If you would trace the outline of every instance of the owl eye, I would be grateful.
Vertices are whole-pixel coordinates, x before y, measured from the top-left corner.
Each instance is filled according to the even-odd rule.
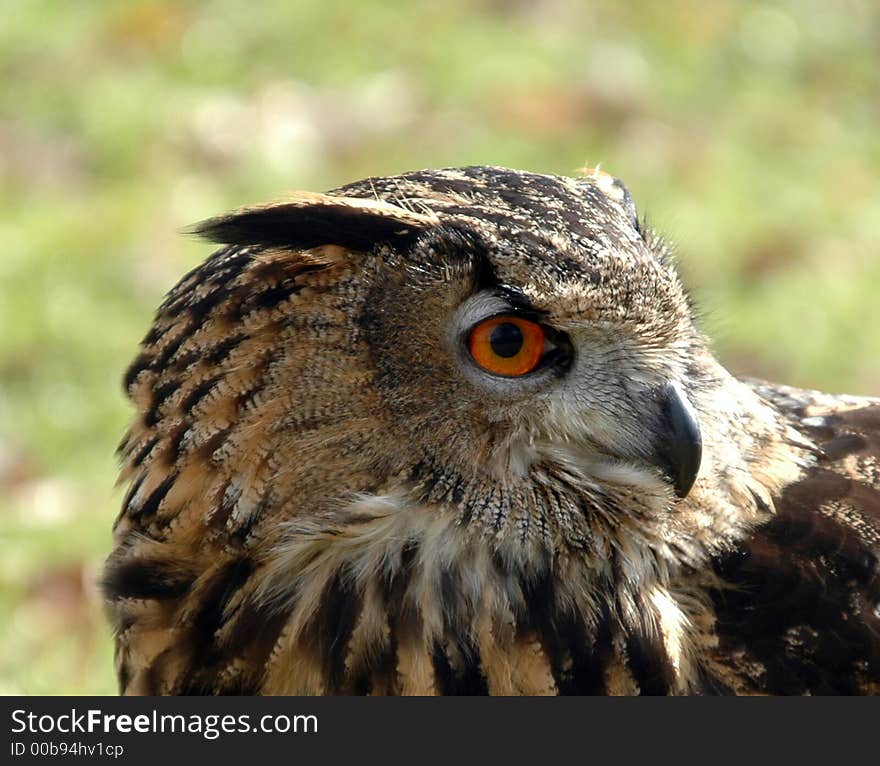
[[[468,344],[471,355],[479,366],[494,374],[509,377],[518,377],[528,374],[537,368],[548,349],[553,347],[547,340],[543,327],[539,324],[515,315],[502,315],[483,320],[473,327],[469,335]]]

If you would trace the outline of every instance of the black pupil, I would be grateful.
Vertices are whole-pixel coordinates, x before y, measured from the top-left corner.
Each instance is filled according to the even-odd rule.
[[[508,322],[497,325],[493,330],[489,339],[492,350],[498,356],[505,358],[509,358],[515,356],[522,348],[524,340],[522,332],[518,326]]]

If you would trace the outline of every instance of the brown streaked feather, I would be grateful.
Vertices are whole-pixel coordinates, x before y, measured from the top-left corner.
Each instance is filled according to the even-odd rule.
[[[758,383],[758,392],[776,405],[799,431],[814,441],[820,451],[815,465],[776,498],[776,514],[735,550],[716,561],[716,571],[725,584],[712,592],[717,616],[717,648],[710,660],[718,681],[737,693],[793,694],[877,694],[880,690],[880,443],[880,401],[827,395]]]

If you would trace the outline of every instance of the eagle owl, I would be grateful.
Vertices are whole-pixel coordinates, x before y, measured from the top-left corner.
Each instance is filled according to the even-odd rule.
[[[712,355],[664,243],[640,219],[622,183],[597,170],[572,179],[485,166],[367,179],[324,194],[297,194],[280,203],[240,210],[198,225],[197,232],[223,246],[168,293],[124,382],[137,413],[120,447],[126,494],[102,583],[115,628],[119,685],[127,694],[847,694],[880,692],[880,399],[834,396],[733,377]]]

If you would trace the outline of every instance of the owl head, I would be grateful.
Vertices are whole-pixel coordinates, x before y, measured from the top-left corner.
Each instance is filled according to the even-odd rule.
[[[638,688],[686,688],[691,654],[682,631],[708,617],[696,572],[711,578],[711,557],[732,547],[771,508],[773,494],[800,471],[794,435],[777,412],[717,363],[695,324],[687,296],[663,243],[640,220],[623,184],[598,171],[574,179],[475,166],[371,179],[324,194],[297,194],[277,204],[239,210],[195,227],[223,247],[179,282],[166,297],[124,382],[138,412],[120,448],[128,492],[115,528],[117,544],[105,570],[104,587],[117,627],[117,659],[122,689],[151,693],[215,690],[314,693],[350,689],[412,693],[485,687],[474,659],[479,649],[492,689],[533,693],[595,686],[588,676],[625,642]],[[541,668],[541,651],[551,664],[514,684],[511,668]]]
[[[556,549],[614,545],[621,527],[632,528],[651,546],[688,553],[704,530],[726,516],[718,504],[766,495],[741,479],[756,442],[779,429],[774,419],[714,360],[693,320],[691,305],[665,246],[638,218],[630,194],[618,180],[596,170],[568,179],[483,166],[368,179],[322,195],[299,194],[279,203],[237,211],[198,225],[197,233],[226,246],[171,290],[127,382],[141,413],[126,442],[133,504],[167,519],[198,500],[214,529],[244,539],[259,533],[261,519],[335,518],[369,497],[453,519],[459,528],[509,544]],[[164,488],[139,467],[148,459],[166,462],[173,478]],[[694,495],[717,497],[712,506],[692,500]]]

